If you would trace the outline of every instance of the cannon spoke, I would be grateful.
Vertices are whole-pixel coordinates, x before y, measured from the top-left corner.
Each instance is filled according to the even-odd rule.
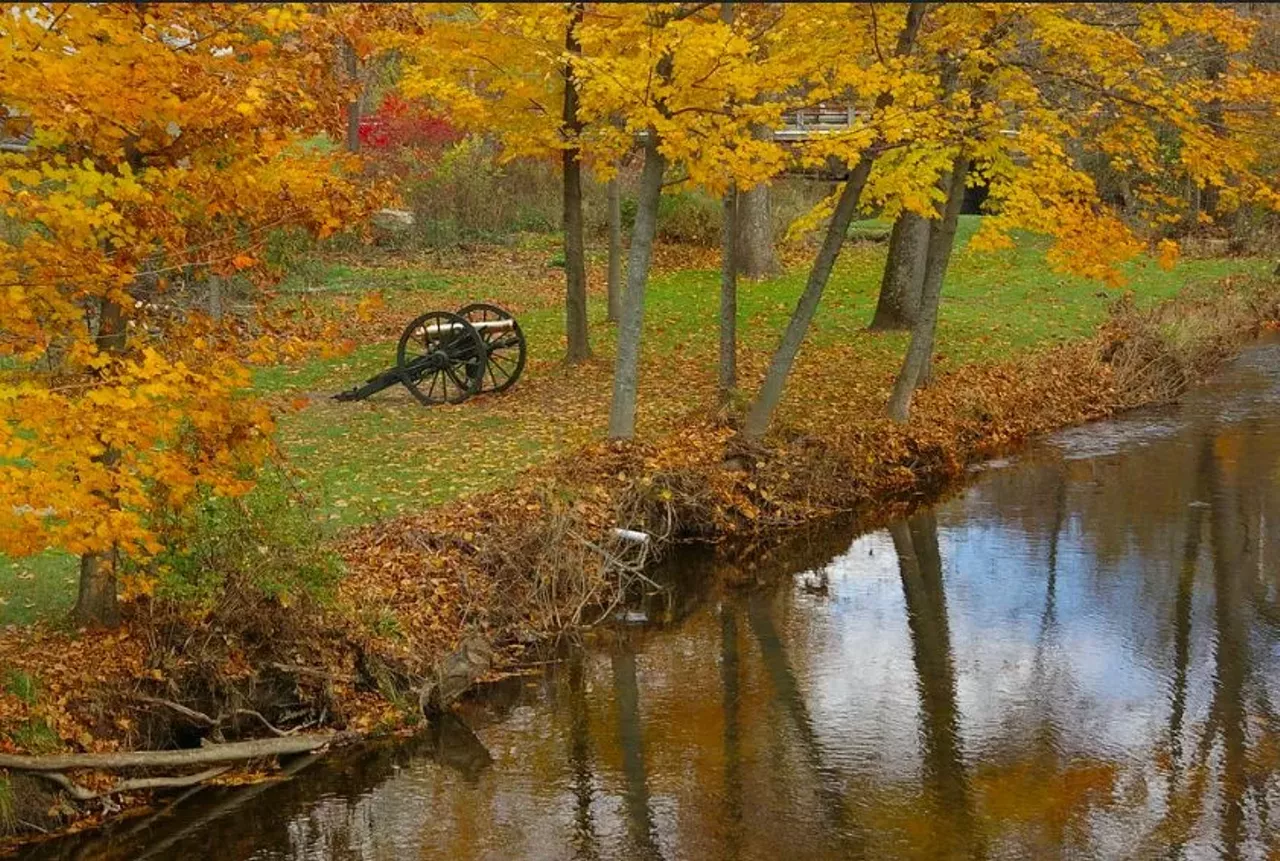
[[[484,343],[479,333],[467,320],[449,312],[432,310],[411,322],[402,335],[397,349],[397,366],[402,373],[402,382],[418,400],[426,404],[459,403],[480,389],[483,379],[483,367],[474,358],[485,354]]]
[[[479,332],[483,343],[485,363],[481,373],[482,384],[480,390],[498,392],[508,389],[521,374],[526,360],[526,342],[518,324],[510,313],[497,306],[485,303],[474,303],[461,309],[458,314],[472,323]]]

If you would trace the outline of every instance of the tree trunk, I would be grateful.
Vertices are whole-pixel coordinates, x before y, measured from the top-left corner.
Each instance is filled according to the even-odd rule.
[[[628,439],[634,435],[639,356],[644,310],[645,291],[656,229],[657,214],[666,159],[659,150],[656,130],[650,127],[644,147],[644,159],[637,202],[637,210],[627,265],[627,285],[623,301],[623,312],[619,330],[608,435],[614,439]]]
[[[582,202],[580,152],[576,142],[583,127],[578,117],[578,91],[572,63],[567,62],[563,70],[564,94],[562,133],[571,144],[563,152],[563,218],[566,285],[566,328],[567,344],[566,361],[570,363],[580,362],[590,357],[587,321],[587,294]],[[583,21],[584,4],[575,2],[565,36],[566,53],[576,55],[581,52],[575,28]]]
[[[804,290],[769,366],[765,379],[744,423],[743,434],[748,438],[759,438],[765,433],[782,395],[786,381],[847,234],[874,160],[873,151],[867,150],[849,175],[832,217],[822,246],[816,258]],[[910,53],[924,18],[926,3],[909,5],[905,26],[898,36],[895,55],[904,56]],[[876,99],[877,108],[883,109],[891,103],[892,96],[885,94]]]
[[[723,198],[722,254],[719,331],[720,335],[719,354],[719,392],[722,402],[726,402],[737,385],[736,367],[737,269],[737,249],[738,195],[732,183]]]
[[[120,620],[116,588],[116,573],[117,553],[113,551],[101,553],[88,553],[81,556],[78,598],[72,616],[79,624],[112,628],[117,626]]]
[[[738,239],[738,263],[741,274],[750,279],[758,280],[775,276],[782,271],[774,250],[771,210],[770,186],[763,183],[739,194],[738,213],[739,228]],[[764,135],[770,134],[766,129]]]
[[[736,184],[731,180],[723,198],[722,206],[720,311],[719,316],[719,357],[718,394],[722,404],[727,404],[737,384],[736,367],[736,328],[737,306],[736,297],[738,266],[738,248],[742,245],[739,234],[739,196]],[[732,27],[735,15],[734,3],[727,0],[721,3],[720,16],[722,22]]]
[[[216,322],[220,322],[223,318],[222,285],[222,280],[220,276],[212,275],[208,279],[208,304],[210,317]]]
[[[893,225],[877,307],[869,328],[874,331],[911,329],[918,315],[927,257],[930,219],[904,209]]]
[[[359,95],[355,98],[348,102],[345,109],[346,117],[346,147],[349,152],[358,152],[360,148],[359,130],[361,118],[361,107]],[[359,61],[353,45],[349,40],[344,39],[342,43],[342,53],[346,74],[350,84],[354,87],[359,87]]]
[[[1220,92],[1219,78],[1227,71],[1227,60],[1225,47],[1215,40],[1205,63],[1204,72],[1210,91]],[[1205,113],[1205,120],[1213,134],[1220,136],[1225,133],[1223,109],[1223,102],[1219,96],[1209,100]],[[1200,209],[1209,217],[1216,218],[1220,207],[1220,188],[1211,181],[1207,181],[1201,194]]]
[[[959,214],[963,201],[969,165],[968,157],[963,155],[955,160],[948,182],[948,190],[943,217],[931,223],[927,261],[919,316],[913,328],[910,344],[888,405],[888,414],[894,421],[905,422],[909,415],[911,399],[918,384],[926,375],[928,362],[932,353],[943,281],[954,243]]]
[[[1201,188],[1195,184],[1194,179],[1188,179],[1189,190],[1187,198],[1188,206],[1184,221],[1183,230],[1184,235],[1194,234],[1199,228],[1201,205]]]
[[[873,161],[871,155],[864,155],[850,174],[827,229],[823,244],[816,258],[805,287],[772,359],[761,388],[747,415],[743,431],[748,438],[759,438],[765,433],[778,404],[795,358],[804,339],[856,211],[861,194],[870,172]]]
[[[109,551],[81,555],[78,599],[71,615],[79,624],[92,626],[115,627],[120,621],[116,590],[116,569],[118,558],[117,551],[113,548]],[[119,304],[104,297],[100,301],[100,310],[96,340],[98,348],[115,356],[123,353],[128,340],[123,311]],[[119,452],[108,444],[94,460],[105,465],[110,472],[119,459]],[[110,494],[106,498],[109,505],[116,508],[116,500]]]
[[[609,249],[608,254],[608,320],[615,323],[620,319],[622,303],[622,241],[621,198],[619,178],[615,175],[607,184]]]
[[[770,186],[762,183],[737,194],[737,232],[736,237],[738,270],[749,279],[758,280],[775,276],[781,271],[774,249],[772,223]],[[734,16],[733,3],[723,2],[721,9],[721,19],[732,26]],[[756,125],[752,135],[761,140],[771,140],[773,131],[766,126]]]

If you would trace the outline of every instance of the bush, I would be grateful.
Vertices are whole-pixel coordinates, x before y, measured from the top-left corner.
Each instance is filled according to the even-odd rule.
[[[316,508],[290,487],[281,471],[268,469],[251,493],[239,498],[218,497],[208,493],[184,515],[163,525],[162,534],[167,550],[151,563],[147,574],[156,577],[156,595],[182,601],[210,603],[229,588],[246,589],[287,604],[304,598],[327,601],[341,574],[340,560],[324,544],[325,535],[311,514]]]
[[[659,203],[657,226],[657,239],[664,241],[712,246],[719,245],[723,216],[722,201],[700,191],[681,191],[661,196]],[[624,232],[629,234],[633,230],[637,209],[636,197],[628,195],[621,199],[622,224]]]
[[[472,136],[448,149],[436,164],[423,172],[423,177],[409,184],[402,195],[415,217],[415,240],[431,248],[469,241],[492,241],[518,231],[551,231],[559,228],[562,192],[558,170],[551,163],[529,160],[517,160],[504,164],[497,163],[497,149],[484,139]]]
[[[711,246],[719,245],[723,220],[723,206],[720,200],[700,191],[683,191],[661,197],[658,214],[658,237],[666,241]]]
[[[1128,294],[1114,303],[1102,334],[1101,358],[1112,367],[1117,402],[1121,407],[1165,403],[1178,399],[1190,386],[1218,368],[1263,321],[1280,316],[1280,283],[1259,279],[1192,285],[1175,300],[1147,308],[1139,307]]]
[[[15,669],[7,672],[4,679],[3,690],[17,698],[28,705],[34,705],[39,697],[35,679],[28,673]]]

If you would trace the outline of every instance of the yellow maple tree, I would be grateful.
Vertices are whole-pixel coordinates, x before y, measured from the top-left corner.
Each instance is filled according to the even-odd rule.
[[[200,486],[226,495],[244,492],[269,445],[271,418],[261,404],[241,396],[249,377],[225,339],[193,340],[191,322],[200,312],[169,296],[174,281],[258,271],[268,230],[298,226],[324,237],[348,224],[365,206],[348,175],[355,164],[308,141],[319,132],[340,130],[343,83],[336,78],[329,30],[315,25],[320,17],[303,5],[36,4],[11,8],[0,20],[0,104],[7,110],[9,131],[30,139],[24,151],[0,154],[0,201],[5,227],[0,243],[0,500],[0,551],[20,555],[57,547],[81,555],[79,619],[110,624],[116,620],[116,560],[120,554],[144,555],[158,550],[154,512],[182,506]]]

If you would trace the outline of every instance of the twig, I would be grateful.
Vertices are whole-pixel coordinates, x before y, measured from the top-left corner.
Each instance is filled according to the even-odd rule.
[[[221,723],[221,719],[215,719],[204,713],[190,708],[169,700],[142,695],[139,695],[135,698],[141,702],[164,706],[179,714],[205,726],[216,727]]]
[[[280,729],[275,726],[263,716],[260,712],[250,709],[237,709],[232,712],[233,716],[238,715],[248,715],[256,718],[271,732],[278,737],[288,737],[294,734],[297,730],[285,731]]]

